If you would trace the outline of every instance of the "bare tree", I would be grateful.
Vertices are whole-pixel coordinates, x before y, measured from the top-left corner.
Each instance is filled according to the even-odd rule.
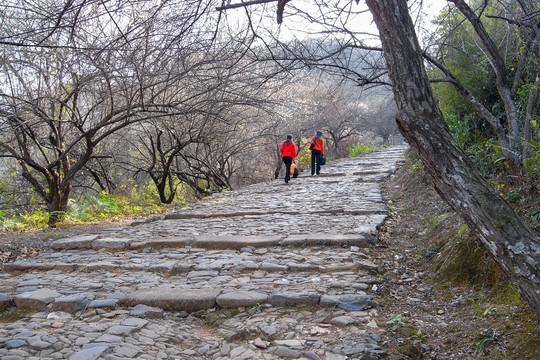
[[[378,94],[378,96],[374,96],[367,102],[366,106],[369,110],[366,115],[367,119],[366,124],[366,130],[370,131],[376,137],[380,137],[382,140],[384,145],[390,145],[394,143],[389,139],[392,139],[399,134],[399,130],[396,124],[395,120],[397,113],[397,108],[394,100],[391,95],[384,92]]]
[[[190,31],[205,29],[202,24],[194,25],[206,10],[199,1],[192,8],[189,3],[184,3],[185,9],[171,1],[156,9],[143,2],[133,2],[139,17],[127,18],[121,7],[115,9],[117,18],[111,16],[112,10],[97,3],[82,1],[78,3],[69,1],[61,10],[50,4],[23,3],[26,7],[6,7],[6,16],[3,25],[9,35],[4,38],[4,54],[1,62],[2,80],[0,98],[0,122],[5,131],[0,139],[0,157],[15,159],[20,165],[21,174],[42,198],[50,213],[49,224],[53,227],[66,211],[74,180],[95,156],[95,148],[118,130],[148,119],[168,115],[177,108],[177,103],[169,102],[168,85],[184,77],[189,70],[179,65],[195,53],[189,49],[201,42]],[[174,63],[160,61],[170,48],[183,54]],[[155,47],[137,46],[150,40],[162,46]],[[40,22],[48,24],[48,32],[35,28]],[[152,28],[154,18],[168,20]],[[171,31],[163,36],[161,24]],[[30,6],[42,6],[43,11],[39,12]],[[46,14],[41,18],[34,18],[36,14]],[[185,96],[197,97],[196,93]]]

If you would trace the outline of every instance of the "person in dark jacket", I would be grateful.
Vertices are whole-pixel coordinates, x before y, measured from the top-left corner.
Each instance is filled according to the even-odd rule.
[[[319,175],[321,166],[320,162],[321,160],[321,156],[324,155],[324,141],[321,131],[317,131],[314,137],[313,136],[310,142],[311,156],[311,175],[315,174]]]
[[[292,135],[287,135],[287,140],[280,146],[280,151],[282,155],[282,159],[286,166],[285,179],[284,177],[285,183],[288,183],[290,179],[290,175],[291,165],[293,161],[297,156],[297,151],[295,143],[292,140]]]

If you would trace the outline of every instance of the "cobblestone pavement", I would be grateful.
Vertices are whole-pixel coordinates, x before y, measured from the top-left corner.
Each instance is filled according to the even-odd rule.
[[[178,212],[137,222],[130,226],[58,240],[51,244],[51,248],[33,259],[7,263],[0,275],[0,309],[5,317],[25,314],[19,321],[0,323],[0,358],[5,359],[246,359],[377,359],[383,355],[378,325],[372,318],[376,313],[377,267],[372,260],[370,248],[377,240],[376,227],[384,221],[386,211],[379,185],[403,160],[404,147],[395,147],[360,157],[328,163],[320,176],[301,176],[285,185],[282,179],[254,185],[218,195]]]

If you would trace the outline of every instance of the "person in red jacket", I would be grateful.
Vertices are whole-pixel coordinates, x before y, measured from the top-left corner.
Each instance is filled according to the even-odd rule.
[[[311,175],[315,174],[319,175],[321,166],[320,163],[322,154],[324,156],[324,141],[321,131],[317,131],[314,137],[313,136],[310,142],[311,156]]]
[[[282,155],[282,159],[286,166],[285,179],[285,183],[288,183],[290,179],[290,173],[292,161],[297,157],[297,151],[295,143],[292,140],[292,135],[287,135],[287,140],[280,146],[280,151]]]

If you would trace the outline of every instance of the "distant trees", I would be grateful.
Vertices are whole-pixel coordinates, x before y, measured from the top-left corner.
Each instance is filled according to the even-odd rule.
[[[365,120],[366,129],[372,133],[375,137],[381,138],[384,145],[395,145],[394,138],[400,136],[399,129],[396,124],[395,120],[398,112],[395,102],[390,93],[383,92],[369,101],[366,106],[369,110],[366,115],[366,122]]]
[[[9,0],[1,4],[3,14],[0,63],[0,158],[12,177],[0,183],[0,199],[19,205],[19,199],[7,199],[8,190],[24,179],[32,187],[28,195],[47,208],[51,227],[64,217],[71,200],[90,194],[124,192],[132,179],[154,186],[161,202],[173,202],[180,186],[188,186],[198,198],[212,191],[267,179],[281,170],[281,160],[278,148],[287,133],[292,133],[299,146],[317,130],[324,130],[331,155],[346,154],[346,144],[370,128],[365,121],[365,99],[346,89],[327,73],[362,82],[385,83],[382,58],[365,51],[356,31],[342,31],[349,36],[338,39],[310,39],[275,43],[255,16],[248,16],[247,28],[239,27],[214,11],[215,1],[164,0],[157,5],[143,0],[122,0],[112,3]],[[287,71],[299,71],[310,80],[299,82],[288,75]],[[332,18],[341,17],[338,7],[333,7]],[[314,67],[323,64],[327,74]]]

